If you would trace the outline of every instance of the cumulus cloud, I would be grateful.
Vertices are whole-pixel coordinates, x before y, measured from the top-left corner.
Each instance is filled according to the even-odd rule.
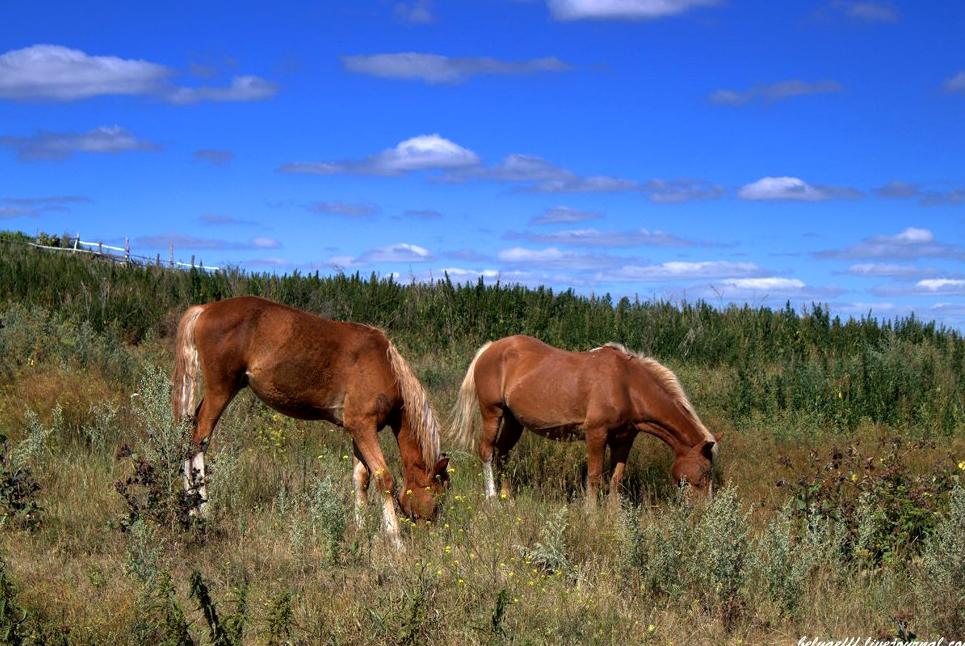
[[[280,243],[276,239],[265,237],[257,237],[245,242],[233,241],[221,239],[202,238],[180,234],[160,234],[156,235],[142,236],[135,238],[132,244],[153,249],[167,249],[170,245],[177,249],[204,250],[236,250],[269,249],[280,248]]]
[[[159,149],[158,145],[138,138],[129,131],[117,125],[100,127],[83,133],[64,133],[40,132],[32,136],[23,137],[13,136],[0,136],[0,146],[14,149],[21,160],[47,160],[66,159],[77,153],[106,154]]]
[[[280,172],[328,175],[338,174],[379,175],[391,176],[417,171],[453,169],[476,165],[480,162],[478,156],[472,151],[436,134],[416,136],[401,142],[394,147],[360,160],[313,162],[296,162],[284,164],[279,168]]]
[[[380,207],[376,204],[367,202],[357,203],[353,203],[337,201],[317,201],[309,204],[305,207],[312,213],[337,215],[355,218],[368,217],[372,216],[380,212]]]
[[[91,56],[81,51],[54,45],[41,44],[17,50],[12,50],[0,55],[0,97],[11,99],[39,99],[67,101],[102,95],[131,95],[156,93],[162,89],[171,71],[164,66],[141,60],[125,59],[112,56]]]
[[[543,268],[561,268],[575,271],[601,269],[614,266],[620,259],[611,256],[599,254],[593,254],[563,251],[555,247],[536,249],[521,247],[514,247],[498,251],[497,258],[505,263],[520,265],[537,265]]]
[[[965,92],[965,70],[964,70],[945,80],[943,87],[948,92]]]
[[[667,17],[683,13],[693,8],[718,4],[718,0],[547,0],[548,7],[556,20],[646,20]]]
[[[745,91],[738,91],[726,89],[720,89],[714,92],[710,97],[711,102],[719,105],[734,106],[739,106],[758,101],[767,102],[775,102],[801,96],[839,92],[843,90],[843,86],[836,81],[828,80],[810,82],[793,79],[767,84],[757,85]]]
[[[662,231],[643,228],[626,231],[602,231],[592,228],[566,230],[547,233],[521,233],[511,232],[504,236],[508,239],[524,239],[528,241],[573,246],[602,247],[666,246],[682,247],[696,245],[695,241],[682,238]]]
[[[530,221],[531,224],[544,224],[573,223],[602,218],[602,216],[599,212],[593,211],[578,210],[567,206],[555,206],[548,209],[538,216],[533,217]]]
[[[915,286],[917,290],[924,292],[938,294],[960,294],[965,295],[965,280],[961,279],[936,278],[924,279],[917,282]]]
[[[435,260],[429,250],[421,246],[409,243],[398,243],[369,250],[357,257],[349,256],[335,256],[328,259],[327,264],[336,267],[357,267],[374,263],[416,263],[427,262]]]
[[[897,22],[898,18],[898,14],[897,10],[891,3],[868,1],[835,0],[831,5],[849,17],[855,19],[868,22]]]
[[[674,280],[735,278],[760,274],[761,270],[756,264],[748,262],[710,261],[689,262],[681,261],[672,261],[658,264],[644,265],[625,265],[614,271],[598,275],[598,280],[633,281],[653,281]]]
[[[929,229],[910,227],[896,234],[873,236],[844,249],[819,251],[815,255],[822,258],[837,258],[854,259],[863,258],[908,259],[925,257],[965,259],[965,250],[959,246],[937,242]]]
[[[422,81],[431,84],[454,84],[463,82],[474,76],[497,75],[517,75],[552,72],[561,72],[569,70],[570,66],[554,57],[549,57],[520,61],[508,61],[485,57],[452,58],[444,55],[409,52],[379,54],[342,56],[342,62],[345,69],[353,73],[389,79]]]
[[[779,176],[781,177],[765,177],[741,187],[738,192],[740,199],[756,201],[822,201],[840,198],[852,199],[861,197],[862,193],[854,188],[816,185],[812,185],[797,177]]]
[[[200,149],[194,152],[193,156],[196,160],[208,162],[216,166],[221,166],[229,163],[234,157],[234,153],[229,150]]]
[[[73,101],[97,96],[124,95],[155,96],[176,104],[185,104],[203,101],[249,101],[267,98],[277,93],[277,87],[271,82],[256,76],[237,76],[226,86],[178,87],[170,81],[175,71],[166,66],[138,59],[126,59],[115,56],[90,55],[80,50],[49,44],[39,44],[17,50],[12,50],[0,55],[0,98],[19,100]]]

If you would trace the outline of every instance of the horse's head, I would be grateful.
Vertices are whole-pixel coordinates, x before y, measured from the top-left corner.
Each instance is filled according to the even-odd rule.
[[[674,482],[678,484],[683,480],[689,484],[696,490],[709,496],[713,496],[713,469],[717,446],[720,439],[718,435],[713,441],[707,440],[679,455],[673,464],[672,475]]]
[[[438,512],[438,505],[437,498],[447,490],[449,485],[449,474],[448,469],[449,457],[443,453],[432,468],[428,471],[413,469],[405,474],[404,484],[398,495],[399,504],[402,512],[411,519],[433,520]]]

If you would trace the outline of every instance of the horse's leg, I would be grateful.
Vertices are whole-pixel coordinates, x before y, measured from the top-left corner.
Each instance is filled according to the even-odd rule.
[[[602,478],[604,458],[607,441],[608,429],[604,427],[587,427],[585,431],[585,439],[587,447],[587,465],[588,469],[587,482],[587,508],[595,509],[597,502],[597,496]]]
[[[496,491],[493,467],[493,461],[496,445],[503,419],[503,409],[498,406],[487,406],[482,408],[483,426],[478,448],[480,458],[483,464],[483,469],[485,492],[486,498],[492,498],[496,496]]]
[[[619,507],[620,497],[622,493],[622,482],[627,460],[636,435],[633,434],[610,443],[610,461],[612,470],[612,474],[610,482],[609,501],[611,507]]]
[[[240,388],[220,383],[206,384],[204,396],[197,410],[195,425],[191,441],[191,457],[184,462],[185,490],[189,493],[196,492],[201,499],[195,511],[203,517],[206,512],[208,498],[206,488],[205,461],[204,455],[211,436],[217,423],[225,409]],[[196,513],[193,508],[191,514]]]
[[[353,446],[357,457],[368,471],[375,476],[375,482],[382,497],[383,503],[383,528],[391,544],[398,550],[403,549],[392,493],[393,489],[393,480],[387,466],[378,441],[378,431],[375,420],[368,418],[353,420],[345,420],[344,426],[352,436],[354,442]]]
[[[496,440],[494,455],[495,469],[496,475],[500,481],[500,498],[508,498],[512,492],[509,479],[505,466],[508,455],[520,439],[523,428],[509,410],[503,414],[503,421]]]
[[[353,441],[353,451],[354,455],[353,460],[354,465],[353,472],[353,479],[355,495],[355,519],[358,527],[362,527],[364,523],[364,510],[368,503],[368,488],[370,480],[370,473],[364,462],[359,458],[360,454],[356,445]]]

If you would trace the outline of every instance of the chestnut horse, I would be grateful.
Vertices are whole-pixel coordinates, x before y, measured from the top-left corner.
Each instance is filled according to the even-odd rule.
[[[519,439],[524,428],[550,439],[584,439],[587,445],[588,467],[587,489],[588,503],[593,507],[602,476],[605,449],[609,445],[612,470],[610,500],[617,503],[626,461],[636,435],[641,431],[652,434],[670,446],[676,456],[671,475],[677,483],[683,478],[696,488],[712,494],[711,467],[717,452],[717,439],[702,425],[673,373],[653,359],[632,354],[619,344],[610,344],[585,352],[570,352],[554,348],[534,338],[519,335],[488,343],[479,348],[464,378],[455,408],[452,430],[457,443],[469,447],[474,435],[474,410],[477,406],[482,416],[482,431],[478,441],[478,452],[483,462],[486,497],[496,496],[493,466],[497,468]],[[503,496],[509,496],[509,482],[501,472]]]
[[[403,512],[415,518],[432,518],[436,512],[436,498],[448,485],[448,457],[440,453],[438,423],[424,391],[414,373],[382,331],[366,325],[333,321],[257,297],[241,297],[190,307],[180,320],[177,333],[173,399],[175,417],[192,420],[192,456],[185,464],[185,488],[199,494],[202,501],[198,511],[203,512],[206,499],[204,456],[209,438],[228,403],[246,385],[268,406],[286,415],[300,419],[329,421],[344,428],[353,439],[356,512],[366,503],[369,477],[373,473],[383,500],[383,527],[394,546],[400,547],[399,529],[392,497],[393,480],[379,446],[378,431],[388,424],[396,436],[404,468],[403,486],[398,499]],[[204,379],[204,396],[196,407],[194,390],[199,366]]]

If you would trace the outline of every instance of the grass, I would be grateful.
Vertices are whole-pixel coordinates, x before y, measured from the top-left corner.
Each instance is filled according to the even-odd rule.
[[[816,306],[809,313],[592,299],[505,286],[408,285],[359,277],[278,277],[121,268],[0,243],[0,431],[10,438],[0,479],[7,478],[0,530],[0,641],[15,643],[293,643],[382,644],[463,642],[485,644],[602,643],[795,643],[800,636],[959,637],[965,633],[961,536],[965,535],[964,343],[959,333],[913,319],[838,321]],[[201,524],[184,518],[178,492],[183,430],[173,424],[167,399],[172,323],[190,301],[252,292],[310,309],[385,326],[410,360],[438,410],[448,410],[473,351],[483,340],[521,330],[573,349],[615,339],[658,356],[678,373],[706,424],[724,435],[721,452],[722,493],[710,504],[688,499],[669,482],[670,451],[651,437],[639,437],[628,465],[624,508],[587,513],[583,502],[584,448],[525,435],[508,464],[515,496],[505,501],[484,501],[480,464],[473,454],[454,452],[451,490],[436,524],[404,527],[405,555],[392,553],[380,536],[378,510],[373,504],[361,528],[352,521],[350,440],[334,427],[279,417],[245,391],[233,402],[214,437],[210,458],[211,519]],[[394,473],[400,472],[393,438],[386,432],[382,444]],[[14,522],[29,507],[31,522]]]

